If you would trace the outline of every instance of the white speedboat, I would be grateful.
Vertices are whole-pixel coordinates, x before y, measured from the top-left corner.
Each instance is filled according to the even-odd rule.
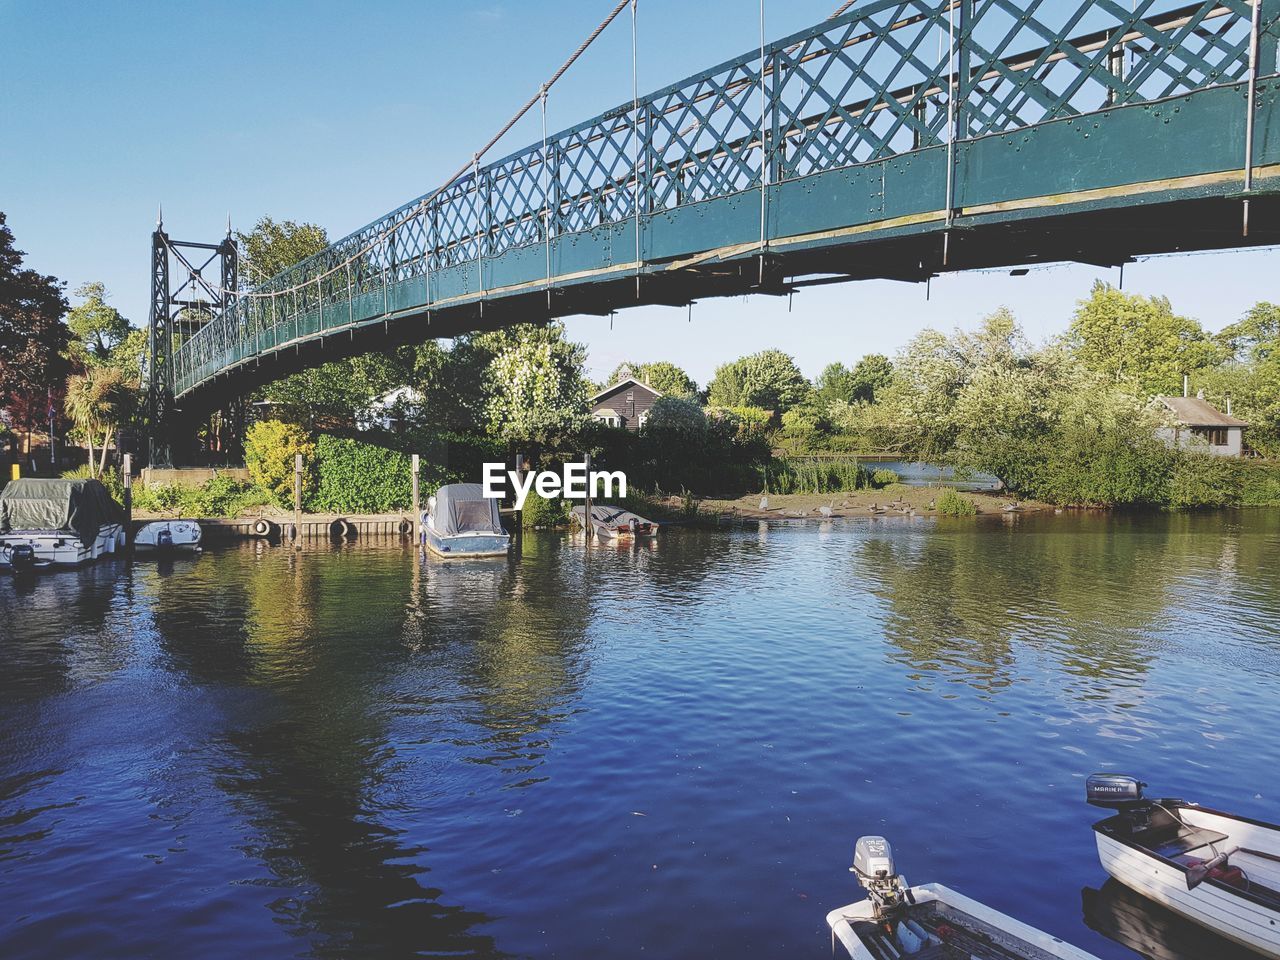
[[[202,531],[198,521],[186,519],[149,521],[140,526],[134,535],[134,549],[136,553],[147,553],[196,552],[200,550]]]
[[[659,524],[648,520],[622,508],[606,505],[592,505],[589,529],[596,537],[609,540],[650,538],[658,536]],[[588,529],[585,506],[574,506],[570,512],[573,521],[584,530]]]
[[[911,887],[896,871],[889,843],[882,837],[861,837],[856,843],[852,871],[869,895],[867,899],[830,912],[827,917],[833,939],[841,943],[852,960],[900,960],[911,956],[924,960],[1097,960],[1095,956],[936,883]]]
[[[512,539],[502,528],[497,500],[486,498],[481,484],[450,484],[441,487],[428,502],[428,510],[422,514],[422,542],[431,551],[443,557],[454,558],[506,556]]]
[[[99,481],[90,479],[79,480],[26,478],[11,481],[0,494],[0,565],[14,571],[77,567],[122,550],[126,542],[122,510]]]
[[[1098,855],[1104,869],[1119,882],[1209,930],[1268,957],[1280,958],[1280,826],[1204,807],[1178,799],[1146,799],[1143,794],[1144,783],[1131,777],[1111,774],[1094,774],[1087,779],[1086,798],[1090,804],[1117,811],[1094,826]]]

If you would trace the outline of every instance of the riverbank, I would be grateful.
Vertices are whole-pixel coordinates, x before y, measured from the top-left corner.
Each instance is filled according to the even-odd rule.
[[[938,500],[944,490],[936,487],[920,487],[894,484],[884,488],[820,494],[755,494],[732,499],[708,498],[695,501],[699,515],[722,519],[761,520],[778,519],[791,520],[886,516],[938,516]],[[982,492],[967,492],[960,495],[975,505],[978,514],[1041,513],[1062,510],[1044,502],[1019,500],[1005,495]],[[684,503],[678,498],[670,498],[677,507]]]

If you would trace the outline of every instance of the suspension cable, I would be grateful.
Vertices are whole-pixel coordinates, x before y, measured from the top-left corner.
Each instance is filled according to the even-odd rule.
[[[349,264],[355,262],[383,241],[385,237],[425,210],[443,192],[458,181],[470,170],[475,170],[479,160],[496,144],[537,104],[544,95],[572,66],[619,14],[631,4],[633,0],[618,0],[617,4],[538,90],[473,157],[461,166],[437,188],[423,198],[402,216],[382,230],[368,243],[345,260],[334,265],[315,279],[343,270]],[[218,288],[220,292],[252,299],[275,296],[309,286],[314,280],[308,277],[297,284],[277,291],[241,293]]]

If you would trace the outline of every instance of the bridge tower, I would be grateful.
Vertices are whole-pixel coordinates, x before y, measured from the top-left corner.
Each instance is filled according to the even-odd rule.
[[[173,359],[177,348],[203,326],[221,317],[234,307],[238,278],[238,253],[228,217],[226,236],[217,244],[174,240],[165,232],[161,210],[152,236],[151,301],[148,344],[148,401],[149,461],[152,466],[171,466],[190,457],[194,426],[175,404]],[[237,445],[243,433],[244,403],[237,399],[223,413],[223,421]]]

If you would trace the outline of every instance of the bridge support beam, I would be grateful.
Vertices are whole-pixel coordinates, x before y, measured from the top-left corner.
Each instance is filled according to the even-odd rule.
[[[151,304],[149,317],[147,422],[149,463],[153,466],[177,466],[195,456],[197,423],[184,415],[175,402],[175,361],[181,345],[207,324],[233,313],[238,282],[238,253],[228,221],[226,236],[217,244],[173,240],[165,231],[160,217],[152,236]],[[229,403],[224,420],[234,441],[232,455],[239,458],[247,405],[238,396]]]

